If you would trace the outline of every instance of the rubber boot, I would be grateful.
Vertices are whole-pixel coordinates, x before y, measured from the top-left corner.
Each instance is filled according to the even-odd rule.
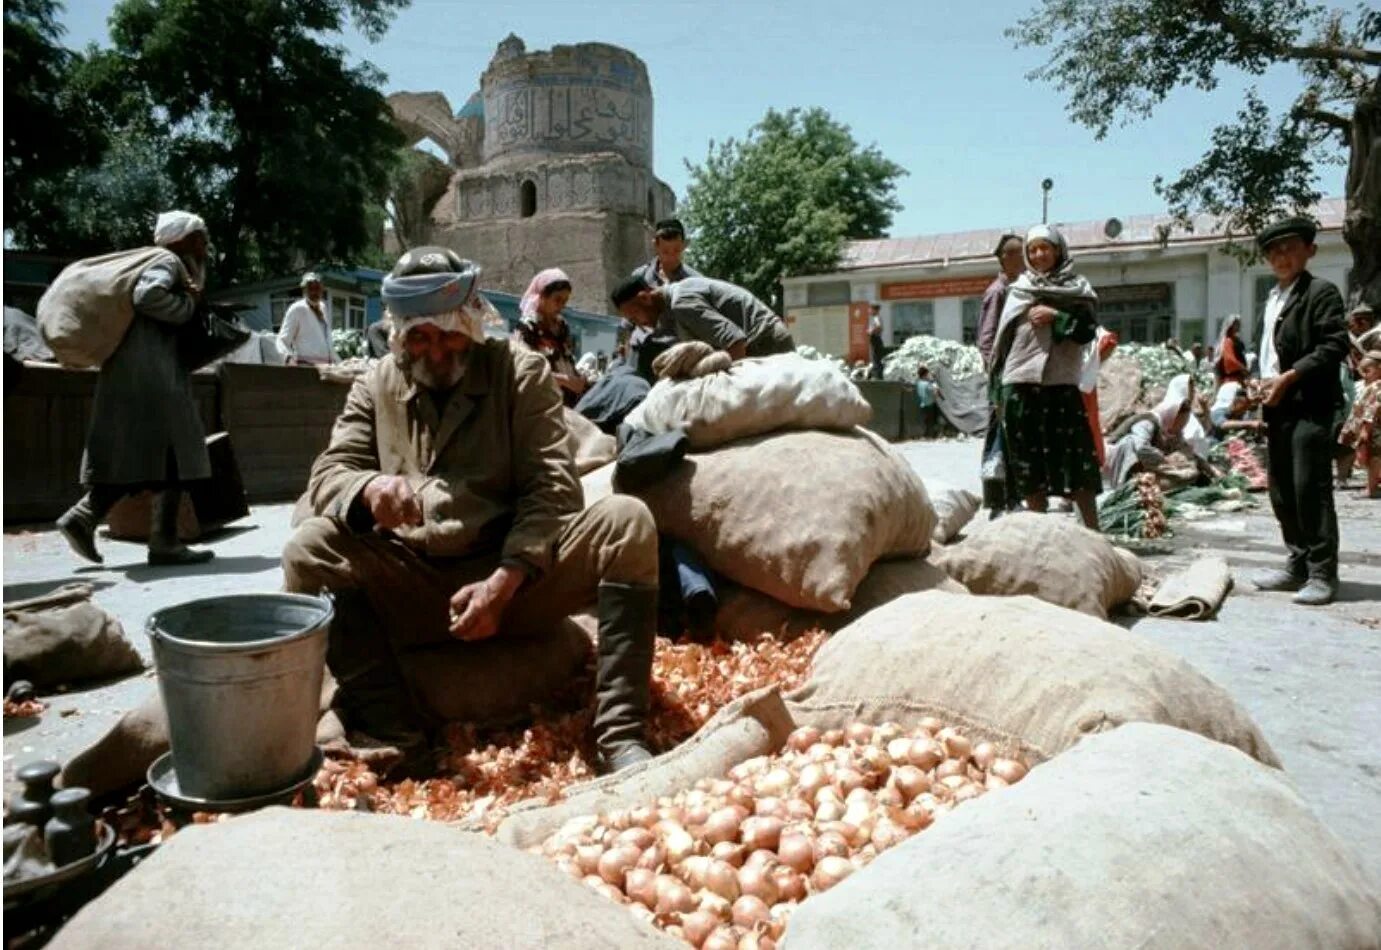
[[[60,533],[72,549],[79,557],[94,563],[103,564],[103,558],[95,546],[95,532],[105,512],[97,512],[92,493],[89,492],[57,519],[56,525]]]
[[[397,777],[421,777],[434,771],[427,722],[417,708],[387,638],[383,625],[363,591],[347,591],[334,594],[334,616],[328,636],[327,664],[338,685],[332,706],[346,730],[348,743],[355,751],[397,749],[396,765],[379,771]]]
[[[646,720],[650,703],[651,669],[653,656],[658,592],[656,588],[612,583],[604,583],[598,589],[598,653],[595,714],[593,728],[598,754],[597,768],[603,774],[615,772],[653,758],[646,744]]]
[[[202,563],[212,560],[215,554],[207,549],[196,550],[181,544],[178,532],[178,516],[182,492],[178,488],[169,488],[155,494],[152,506],[151,526],[147,561],[151,565],[182,565]]]

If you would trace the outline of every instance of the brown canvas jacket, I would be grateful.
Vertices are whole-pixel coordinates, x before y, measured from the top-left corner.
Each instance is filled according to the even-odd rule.
[[[511,347],[505,340],[489,340],[470,349],[466,373],[438,419],[434,399],[407,378],[389,354],[371,372],[355,383],[333,431],[330,444],[313,466],[305,499],[314,514],[335,517],[359,527],[368,516],[356,502],[367,483],[379,474],[406,475],[422,502],[424,525],[398,530],[405,542],[432,557],[470,557],[498,552],[504,563],[519,563],[535,576],[550,568],[554,542],[564,526],[584,505],[557,388],[543,357]]]

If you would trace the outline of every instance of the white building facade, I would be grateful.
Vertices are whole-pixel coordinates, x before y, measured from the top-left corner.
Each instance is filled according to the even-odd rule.
[[[1265,262],[1245,263],[1231,253],[1212,218],[1195,219],[1192,231],[1172,227],[1168,216],[1145,216],[1057,225],[1068,240],[1077,270],[1091,281],[1100,298],[1099,320],[1124,342],[1160,343],[1173,337],[1186,346],[1201,340],[1211,347],[1228,316],[1242,315],[1244,339],[1256,342],[1264,304],[1274,278]],[[1002,233],[1025,234],[1026,226],[917,237],[848,242],[838,269],[832,273],[788,278],[784,281],[786,319],[797,342],[849,360],[867,358],[866,325],[870,303],[880,305],[885,344],[894,346],[919,333],[969,343],[975,342],[982,294],[999,270],[993,252]],[[1336,284],[1347,297],[1352,256],[1342,237],[1343,199],[1325,199],[1313,213],[1321,225],[1311,272]]]

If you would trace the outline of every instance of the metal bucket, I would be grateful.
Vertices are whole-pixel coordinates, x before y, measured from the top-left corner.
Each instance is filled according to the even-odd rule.
[[[147,623],[169,725],[173,763],[181,793],[213,802],[273,793],[300,780],[312,760],[332,605],[325,597],[274,593],[224,596],[198,600],[155,612]]]

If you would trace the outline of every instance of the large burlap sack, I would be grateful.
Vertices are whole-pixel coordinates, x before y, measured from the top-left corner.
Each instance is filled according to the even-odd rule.
[[[52,948],[131,948],[205,946],[221,948],[312,947],[503,948],[684,947],[538,857],[441,825],[391,816],[272,808],[219,824],[187,826],[59,931]]]
[[[830,612],[848,611],[855,590],[875,561],[888,556],[923,556],[930,548],[934,516],[923,482],[881,439],[863,429],[846,434],[814,431],[771,434],[735,443],[707,453],[689,456],[669,475],[638,493],[651,509],[660,531],[691,545],[716,572],[792,606]]]
[[[1164,723],[1235,746],[1272,767],[1280,763],[1261,732],[1231,696],[1180,658],[1139,633],[1028,597],[984,597],[932,591],[901,597],[873,611],[836,633],[815,655],[809,680],[787,697],[795,709],[823,709],[854,704],[864,697],[875,703],[892,699],[929,708],[933,716],[965,726],[972,734],[996,740],[1018,740],[1044,759],[1059,754],[1083,737],[1137,721]]]
[[[1106,538],[1066,517],[1021,511],[974,527],[963,541],[936,552],[932,559],[974,594],[1005,596],[1030,595],[1101,618],[1133,597],[1142,581],[1142,567],[1135,555],[1113,546]]]
[[[91,600],[93,589],[91,585],[78,583],[67,585],[40,597],[8,604],[4,609],[3,660],[5,682],[27,680],[40,690],[64,685],[119,677],[144,670],[144,662],[125,635],[120,621]]]
[[[1103,432],[1107,433],[1139,411],[1143,372],[1136,360],[1124,353],[1114,353],[1109,359],[1101,362],[1097,384],[1097,393],[1100,424]]]
[[[877,561],[856,591],[849,612],[831,614],[791,607],[755,590],[728,582],[721,583],[718,589],[719,605],[715,618],[715,633],[722,640],[754,640],[764,633],[770,633],[781,639],[791,639],[813,629],[837,630],[873,609],[904,595],[934,589],[963,594],[967,589],[922,557]]]
[[[1133,724],[1091,739],[1034,770],[1016,786],[967,803],[829,891],[802,902],[788,923],[782,946],[794,950],[907,946],[1017,948],[1113,947],[1218,950],[1222,948],[1374,948],[1381,944],[1381,907],[1376,890],[1333,834],[1319,822],[1284,776],[1225,746],[1161,725]]]
[[[851,381],[825,361],[808,360],[792,353],[737,361],[726,371],[692,379],[676,380],[663,379],[653,386],[646,399],[627,416],[626,423],[656,434],[684,428],[695,452],[764,433],[793,429],[848,430],[871,420],[871,406]]]
[[[570,435],[578,475],[582,476],[614,461],[617,456],[617,447],[615,438],[602,432],[595,424],[584,416],[567,407],[563,409],[563,416]]]
[[[530,715],[532,706],[551,699],[581,673],[592,654],[595,620],[585,617],[565,621],[544,637],[506,638],[502,635],[473,643],[449,643],[404,653],[398,658],[414,696],[433,717],[445,721],[461,721],[485,725],[505,725]]]
[[[154,262],[164,258],[172,260],[186,280],[186,273],[176,255],[162,247],[145,247],[77,261],[65,268],[43,294],[37,306],[37,321],[44,340],[64,366],[75,368],[98,367],[111,355],[124,337],[134,316],[133,291],[140,275]]]
[[[945,545],[958,536],[972,520],[983,503],[979,495],[934,479],[927,479],[926,484],[927,491],[936,513],[936,523],[931,537],[937,542]]]

